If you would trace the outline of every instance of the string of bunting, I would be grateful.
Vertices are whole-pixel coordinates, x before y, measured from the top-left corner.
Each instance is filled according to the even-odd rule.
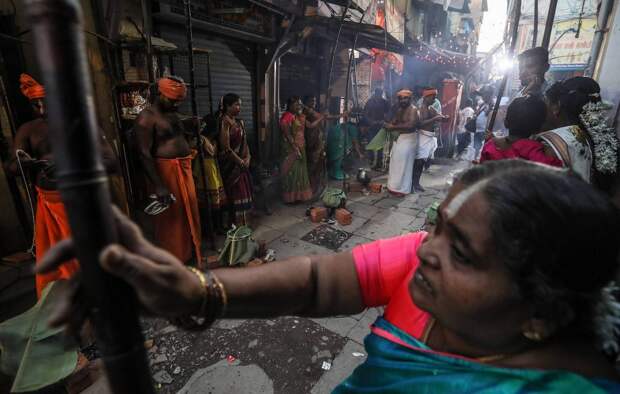
[[[448,40],[443,39],[442,43],[448,47],[446,48],[441,48],[424,43],[420,37],[417,38],[420,45],[420,48],[414,51],[411,47],[409,52],[415,52],[413,55],[417,60],[429,63],[444,65],[471,67],[477,65],[477,58],[474,56],[470,56],[464,53],[460,53],[461,48],[458,44],[457,41],[452,38]],[[434,35],[434,39],[441,40],[441,33],[440,33]]]
[[[474,57],[460,54],[450,53],[422,44],[419,49],[415,51],[414,57],[418,60],[429,63],[444,65],[449,65],[471,67],[477,64],[477,59]]]

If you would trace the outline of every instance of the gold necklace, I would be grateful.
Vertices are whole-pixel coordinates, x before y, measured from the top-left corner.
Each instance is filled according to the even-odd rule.
[[[483,363],[489,363],[500,360],[505,359],[511,355],[505,354],[498,354],[496,355],[485,356],[479,357],[468,357],[478,362]],[[422,338],[422,342],[428,346],[428,340],[437,320],[432,318],[425,328]]]

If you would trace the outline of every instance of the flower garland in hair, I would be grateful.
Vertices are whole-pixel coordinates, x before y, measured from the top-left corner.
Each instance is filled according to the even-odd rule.
[[[620,290],[615,282],[612,282],[602,289],[600,301],[596,307],[595,312],[594,323],[600,346],[605,353],[612,355],[618,355],[620,352],[620,347],[618,341],[620,337],[620,304],[616,297]]]
[[[587,103],[583,108],[580,119],[590,135],[594,145],[595,168],[601,173],[615,173],[617,168],[618,156],[618,148],[619,142],[614,129],[607,125],[607,119],[605,113],[613,107],[608,103],[602,101],[597,103]]]

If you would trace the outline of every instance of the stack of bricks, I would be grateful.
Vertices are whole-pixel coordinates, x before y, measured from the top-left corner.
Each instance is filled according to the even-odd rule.
[[[383,185],[379,183],[370,183],[369,187],[371,192],[374,193],[381,193],[383,189]]]
[[[319,223],[326,219],[327,219],[328,213],[328,212],[327,208],[322,207],[318,207],[316,208],[312,208],[310,212],[310,218],[313,223]]]
[[[340,225],[345,226],[350,225],[352,222],[352,215],[348,210],[341,208],[337,209],[335,215],[336,219]]]

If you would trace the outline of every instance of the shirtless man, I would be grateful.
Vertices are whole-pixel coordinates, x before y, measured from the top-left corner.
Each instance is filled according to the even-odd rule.
[[[34,183],[37,194],[37,205],[35,221],[35,239],[36,261],[39,262],[49,248],[58,242],[70,236],[70,230],[64,206],[57,188],[57,181],[55,175],[55,169],[50,142],[46,106],[44,101],[45,95],[45,88],[27,74],[21,74],[20,79],[21,91],[30,101],[36,119],[25,123],[18,129],[13,146],[14,157],[8,164],[8,170],[17,177],[23,172]],[[61,266],[57,271],[50,274],[36,276],[36,284],[38,297],[48,283],[60,279],[69,279],[78,269],[78,264],[75,259]],[[116,158],[112,149],[101,133],[102,139],[102,153],[106,170],[110,173],[118,170]]]
[[[449,118],[441,114],[441,104],[437,109],[437,99],[438,91],[433,88],[428,88],[423,90],[422,101],[419,110],[420,120],[418,125],[420,138],[419,146],[416,149],[416,159],[414,163],[413,178],[413,184],[415,191],[424,192],[425,190],[420,184],[420,179],[425,166],[430,166],[430,161],[434,153],[438,146],[437,141],[437,133],[439,129],[439,123]]]
[[[412,192],[412,171],[414,160],[415,148],[418,138],[417,133],[415,133],[418,121],[418,110],[412,103],[412,92],[409,90],[402,90],[397,93],[398,101],[398,109],[391,123],[386,123],[384,126],[388,132],[398,132],[399,136],[390,152],[391,156],[389,166],[388,189],[390,193],[399,196],[403,196]]]
[[[135,128],[142,165],[147,177],[152,184],[155,198],[167,209],[155,215],[155,238],[159,245],[170,252],[182,261],[189,262],[192,258],[196,258],[197,263],[201,265],[201,233],[198,204],[192,172],[193,152],[185,136],[185,128],[177,112],[179,104],[185,99],[187,89],[182,79],[170,76],[158,80],[159,95],[154,104],[142,111],[136,120]]]

